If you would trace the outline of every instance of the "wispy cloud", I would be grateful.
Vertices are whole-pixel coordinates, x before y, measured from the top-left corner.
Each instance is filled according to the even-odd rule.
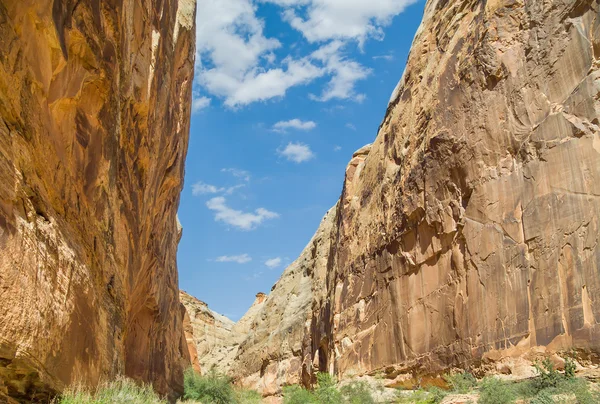
[[[337,152],[341,150],[342,148],[341,146],[337,145],[336,146],[335,145],[333,149],[335,153],[336,152]]]
[[[279,154],[285,157],[290,161],[297,163],[301,163],[312,159],[316,156],[312,151],[309,146],[301,143],[294,143],[290,142],[283,150],[278,150]]]
[[[222,192],[226,189],[220,188],[210,184],[207,184],[201,181],[198,182],[192,185],[192,194],[195,196],[203,195],[204,194],[214,194]]]
[[[226,256],[222,256],[218,257],[213,261],[220,262],[232,262],[240,264],[244,264],[252,261],[252,258],[247,254],[240,254],[242,255]]]
[[[232,175],[237,178],[239,178],[245,181],[245,182],[249,182],[251,178],[251,174],[247,171],[239,169],[233,168],[224,168],[220,170],[222,171],[220,172],[228,173]]]
[[[347,126],[345,127],[351,130],[356,131],[357,129],[355,125],[351,123],[348,123],[344,126]]]
[[[237,190],[246,186],[246,184],[239,184],[234,186],[228,187],[219,187],[200,181],[192,185],[192,194],[195,196],[210,194],[217,194],[222,193],[228,195],[230,195]]]
[[[194,97],[192,103],[192,113],[196,113],[202,110],[210,105],[211,99],[207,97],[194,95]]]
[[[313,130],[318,125],[312,121],[303,121],[299,119],[293,119],[286,121],[280,121],[274,124],[272,128],[273,131],[284,133],[289,129],[293,129],[306,131]]]
[[[279,214],[260,207],[253,212],[245,212],[233,209],[228,206],[224,197],[214,197],[207,202],[206,205],[209,209],[215,212],[215,220],[222,222],[242,230],[252,230],[263,223],[266,220],[275,219],[279,217]]]
[[[389,53],[381,55],[377,55],[372,57],[373,60],[378,60],[393,61],[395,58],[392,52]]]
[[[277,257],[275,258],[269,259],[265,261],[265,265],[269,268],[273,269],[278,267],[281,265],[282,261],[283,260],[279,257]]]

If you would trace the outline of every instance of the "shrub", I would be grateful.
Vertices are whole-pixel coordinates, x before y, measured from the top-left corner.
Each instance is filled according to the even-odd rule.
[[[144,385],[138,386],[130,379],[123,377],[118,377],[115,381],[103,384],[93,391],[87,390],[81,387],[76,387],[68,390],[56,401],[60,404],[112,404],[117,403],[140,404],[166,404],[166,401],[163,400],[155,393],[150,385]]]
[[[542,362],[535,362],[534,366],[539,376],[534,380],[536,381],[538,390],[544,390],[542,389],[557,387],[561,380],[562,376],[554,367],[553,363],[549,358],[545,358]]]
[[[471,373],[467,372],[461,372],[463,373],[451,374],[444,376],[444,378],[449,385],[452,391],[463,394],[465,394],[477,387],[477,380]]]
[[[555,404],[555,402],[552,396],[548,390],[541,390],[530,402],[530,404]]]
[[[236,389],[235,392],[235,402],[239,404],[258,404],[262,403],[262,396],[256,391],[252,390],[240,389]]]
[[[311,392],[297,385],[287,386],[283,388],[284,404],[318,404],[318,402]]]
[[[401,391],[398,391],[397,400],[398,398],[398,403],[405,404],[438,404],[442,402],[446,396],[447,392],[441,389],[436,387],[432,387],[427,390],[417,390],[408,395]]]
[[[483,380],[480,387],[480,395],[478,403],[481,404],[507,404],[515,402],[515,393],[511,387],[506,383],[494,377],[488,377]]]
[[[572,358],[568,357],[566,358],[565,359],[565,371],[564,375],[566,379],[571,379],[569,380],[575,379],[576,367],[575,361]]]
[[[336,385],[335,379],[331,375],[327,373],[318,373],[317,376],[318,385],[314,392],[314,396],[319,404],[342,404],[342,397],[341,393],[337,390]]]
[[[352,404],[375,404],[375,400],[372,396],[371,391],[369,384],[363,381],[356,381],[342,387],[340,392],[345,403]]]
[[[236,404],[235,392],[229,378],[212,370],[210,373],[204,376],[200,375],[190,368],[184,373],[184,399],[197,401],[214,404]]]

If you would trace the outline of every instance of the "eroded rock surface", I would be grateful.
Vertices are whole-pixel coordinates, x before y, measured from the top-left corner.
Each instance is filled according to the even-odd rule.
[[[175,253],[179,237],[176,219],[187,147],[194,59],[194,0],[92,1],[52,0],[0,0],[0,394],[21,400],[44,399],[75,381],[91,385],[120,373],[152,384],[160,394],[172,394],[182,390],[182,372],[189,362],[182,326]]]
[[[429,0],[400,84],[396,87],[374,145],[358,152],[348,167],[343,193],[338,204],[300,258],[286,270],[254,320],[253,328],[241,346],[231,368],[239,381],[275,395],[284,383],[309,382],[316,371],[331,371],[340,376],[378,372],[407,382],[454,367],[478,367],[531,352],[559,351],[574,347],[594,361],[600,351],[600,214],[600,7],[597,0]]]

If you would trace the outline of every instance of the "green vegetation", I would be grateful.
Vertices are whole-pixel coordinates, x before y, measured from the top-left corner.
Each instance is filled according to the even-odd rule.
[[[375,400],[372,395],[371,388],[368,383],[361,381],[355,381],[338,389],[335,379],[327,373],[319,373],[317,376],[317,385],[313,391],[307,390],[296,385],[285,387],[283,392],[284,398],[284,404],[374,404]]]
[[[484,404],[511,404],[518,401],[529,404],[600,404],[600,392],[596,389],[591,389],[589,381],[575,376],[576,365],[572,359],[566,358],[564,372],[558,372],[550,360],[546,359],[534,365],[537,372],[536,378],[517,382],[505,381],[495,377],[487,377],[480,381],[467,372],[446,375],[444,378],[448,385],[448,390],[432,387],[409,392],[399,391],[394,402],[401,404],[439,404],[450,394],[473,394],[473,403]],[[355,381],[342,387],[338,386],[335,379],[327,373],[319,373],[317,377],[317,384],[314,389],[308,390],[296,385],[284,387],[283,400],[284,404],[376,404],[373,386],[364,381]],[[130,379],[119,377],[115,381],[103,384],[92,390],[78,386],[68,390],[61,397],[54,400],[54,404],[167,404],[166,400],[155,393],[150,385],[138,385]],[[236,388],[227,376],[213,372],[202,376],[190,369],[185,372],[183,404],[258,404],[262,402],[262,396],[255,391]]]
[[[461,394],[466,394],[473,390],[477,385],[477,380],[471,373],[467,372],[458,373],[447,375],[444,378],[450,387],[451,391]]]
[[[168,403],[157,396],[149,385],[138,386],[131,380],[123,377],[119,377],[113,382],[103,384],[93,391],[88,390],[79,386],[68,390],[57,401],[58,404],[111,404],[120,403],[143,404],[164,404]]]
[[[256,391],[234,388],[230,378],[214,371],[209,372],[207,375],[200,375],[192,369],[188,369],[184,375],[184,400],[190,400],[200,402],[204,404],[257,404],[261,403],[261,395]]]

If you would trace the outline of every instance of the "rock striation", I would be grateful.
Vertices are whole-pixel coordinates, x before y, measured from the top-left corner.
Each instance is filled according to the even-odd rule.
[[[600,3],[596,0],[429,0],[402,78],[391,99],[374,144],[358,151],[348,167],[342,195],[301,257],[288,268],[255,317],[251,330],[239,348],[231,372],[243,383],[259,388],[266,394],[276,394],[284,383],[310,383],[316,371],[329,371],[341,376],[380,372],[389,378],[410,382],[455,367],[485,369],[508,358],[521,357],[532,352],[554,352],[573,348],[595,362],[600,352],[600,94]]]
[[[176,251],[180,235],[176,218],[187,146],[195,49],[195,0],[92,1],[52,0],[0,0],[0,399],[43,400],[75,381],[91,385],[120,373],[153,384],[158,393],[175,395],[182,390],[182,371],[189,363],[179,302]]]

